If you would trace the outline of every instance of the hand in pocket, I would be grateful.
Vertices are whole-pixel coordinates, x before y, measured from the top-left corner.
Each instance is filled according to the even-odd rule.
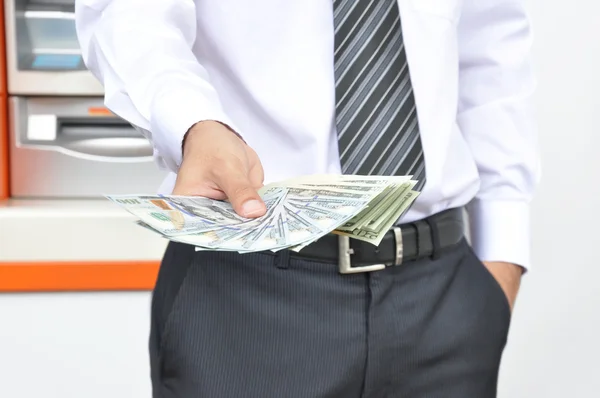
[[[520,286],[521,279],[523,272],[523,268],[514,264],[503,262],[483,262],[483,263],[498,283],[504,292],[509,303],[511,312],[514,306]]]

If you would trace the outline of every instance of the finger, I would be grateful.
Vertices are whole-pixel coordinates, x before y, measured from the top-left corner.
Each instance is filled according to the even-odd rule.
[[[188,182],[183,179],[178,179],[172,192],[172,195],[183,196],[199,196],[217,200],[222,200],[226,199],[226,194],[212,183],[192,181]]]
[[[208,198],[216,200],[225,200],[228,196],[221,190],[209,188],[202,188],[202,187],[190,189],[188,188],[175,187],[171,195],[180,196],[196,196]]]
[[[250,169],[249,176],[250,181],[254,187],[258,189],[264,185],[264,175],[262,166],[258,162],[254,167]]]
[[[248,147],[247,150],[250,163],[251,166],[249,172],[249,176],[250,180],[254,187],[254,188],[258,190],[264,186],[264,170],[256,152],[252,148]]]
[[[236,213],[243,217],[250,218],[260,217],[266,213],[266,207],[264,203],[248,177],[242,173],[236,172],[232,169],[222,170],[217,177],[217,182],[226,195]]]

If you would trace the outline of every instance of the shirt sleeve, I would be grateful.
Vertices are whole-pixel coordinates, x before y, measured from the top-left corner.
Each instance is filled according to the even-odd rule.
[[[530,247],[530,204],[540,177],[540,170],[536,127],[531,100],[535,85],[531,59],[532,34],[529,19],[524,6],[525,0],[465,0],[459,25],[460,89],[458,123],[470,147],[479,171],[481,183],[479,192],[467,208],[469,216],[471,241],[475,252],[484,261],[504,261],[520,265],[527,270],[531,268]]]
[[[225,113],[206,70],[191,51],[196,38],[196,8],[194,0],[77,0],[75,9],[76,27],[84,62],[93,75],[101,81],[105,91],[105,106],[130,123],[145,135],[153,145],[155,158],[160,167],[176,172],[181,163],[181,149],[183,137],[192,125],[202,120],[212,120],[220,122],[240,133]]]

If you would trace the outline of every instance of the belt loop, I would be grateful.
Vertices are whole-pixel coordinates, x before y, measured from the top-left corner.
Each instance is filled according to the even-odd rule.
[[[429,231],[430,229],[428,222],[426,220],[419,220],[414,222],[413,224],[416,230],[416,236],[417,250],[416,257],[421,258],[429,254],[430,246],[429,248],[430,239],[426,239],[431,235]]]
[[[429,217],[424,220],[429,226],[431,231],[432,243],[432,252],[431,259],[436,260],[440,258],[440,245],[439,230],[434,222],[433,217]]]
[[[423,245],[423,241],[422,236],[424,231],[423,230],[423,225],[422,221],[418,220],[413,223],[414,226],[416,231],[416,259],[421,258],[422,255],[424,250]]]
[[[290,256],[290,250],[287,249],[283,249],[277,252],[276,251],[275,266],[279,269],[287,269],[289,268]]]

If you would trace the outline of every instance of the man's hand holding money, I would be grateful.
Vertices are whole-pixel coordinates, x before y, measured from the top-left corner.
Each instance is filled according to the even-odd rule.
[[[193,126],[186,135],[183,147],[183,161],[178,173],[177,179],[172,195],[195,196],[201,196],[219,200],[228,199],[237,213],[241,216],[249,218],[255,218],[264,215],[266,211],[265,205],[257,191],[263,184],[264,174],[262,165],[255,151],[251,148],[238,136],[223,124],[212,121],[202,121]]]

